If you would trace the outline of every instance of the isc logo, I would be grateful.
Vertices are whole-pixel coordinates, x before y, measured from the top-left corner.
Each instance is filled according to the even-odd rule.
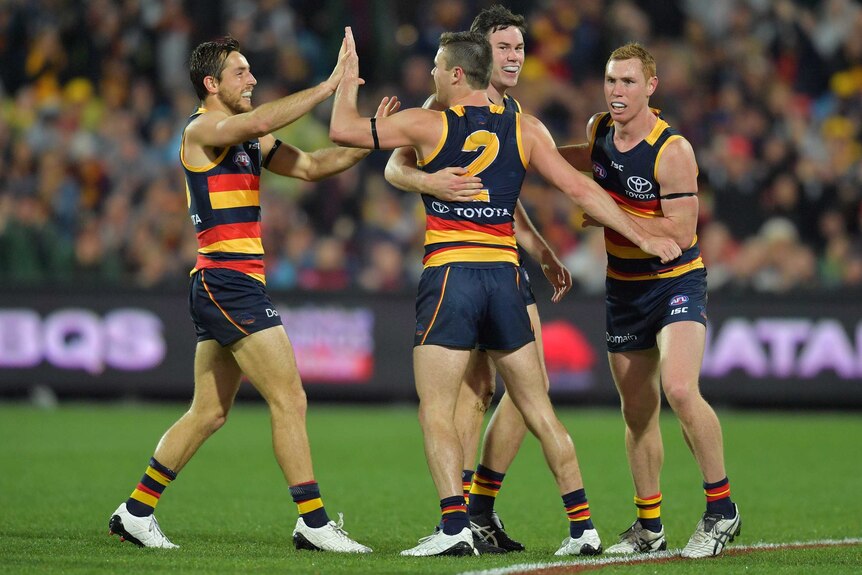
[[[676,315],[683,314],[688,312],[688,308],[687,306],[685,307],[678,307],[671,310],[670,315]]]

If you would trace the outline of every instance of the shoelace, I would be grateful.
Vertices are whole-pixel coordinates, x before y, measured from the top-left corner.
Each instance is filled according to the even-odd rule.
[[[148,530],[150,533],[154,533],[162,539],[166,539],[166,538],[161,530],[157,520],[152,514],[150,524]]]
[[[352,539],[349,538],[347,531],[343,529],[343,513],[339,512],[338,515],[338,521],[337,523],[330,520],[329,524],[331,524],[336,534],[343,538],[348,540],[352,543],[354,543]]]

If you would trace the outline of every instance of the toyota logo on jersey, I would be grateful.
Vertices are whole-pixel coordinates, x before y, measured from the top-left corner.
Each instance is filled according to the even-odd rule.
[[[643,194],[652,190],[653,184],[648,180],[639,176],[630,176],[627,180],[627,187],[633,192],[637,194]]]

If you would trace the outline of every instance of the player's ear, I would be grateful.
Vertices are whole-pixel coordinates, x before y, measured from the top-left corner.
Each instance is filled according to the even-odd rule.
[[[456,83],[462,80],[465,77],[465,73],[462,67],[455,66],[452,70],[452,75],[453,83]]]
[[[203,80],[204,87],[206,88],[208,92],[214,94],[218,92],[218,80],[212,76],[205,76]]]
[[[654,76],[648,79],[646,89],[647,87],[647,97],[651,96],[657,88],[658,80],[657,76]]]

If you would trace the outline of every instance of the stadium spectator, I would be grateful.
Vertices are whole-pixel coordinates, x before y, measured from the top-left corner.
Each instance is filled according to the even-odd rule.
[[[577,141],[590,112],[601,105],[596,81],[612,38],[645,42],[664,63],[662,90],[655,103],[698,150],[703,204],[710,204],[700,226],[719,220],[740,243],[756,236],[767,216],[775,175],[788,173],[799,189],[799,209],[840,212],[847,221],[848,246],[862,242],[857,214],[862,204],[862,172],[858,149],[862,140],[862,12],[858,0],[832,0],[818,4],[802,0],[717,2],[706,0],[680,0],[668,18],[677,19],[682,35],[670,31],[648,1],[521,3],[530,23],[526,40],[529,50],[520,80],[522,105],[547,119],[558,142]],[[229,30],[237,13],[227,2],[108,2],[104,0],[59,4],[45,0],[0,2],[0,166],[0,197],[11,198],[34,192],[42,170],[66,173],[59,202],[46,206],[50,228],[70,239],[84,232],[92,218],[108,227],[107,197],[126,194],[131,226],[138,217],[150,181],[176,170],[177,127],[195,106],[181,70],[189,45]],[[251,36],[261,33],[260,60],[273,62],[271,77],[257,76],[274,98],[326,77],[325,56],[349,14],[326,3],[269,1],[242,4],[250,15]],[[382,62],[375,83],[400,96],[401,63],[430,61],[437,43],[406,31],[466,27],[470,11],[452,2],[421,0],[397,6],[383,27],[370,16],[368,24],[398,37],[373,44],[374,58]],[[538,229],[565,257],[579,249],[582,233],[565,224],[567,208],[541,184],[530,184],[521,198]],[[817,259],[816,274],[803,288],[834,290],[853,287],[843,270],[854,266],[849,250],[825,251],[829,240],[816,228],[798,231]],[[100,234],[122,258],[121,273],[110,272],[101,283],[154,286],[175,283],[184,273],[178,268],[164,267],[159,282],[136,275],[137,264],[126,259],[134,250],[127,237]],[[347,245],[349,287],[357,287],[362,270],[371,265],[367,252],[353,247],[375,229],[354,210]],[[315,189],[312,185],[279,185],[263,184],[281,191],[272,203],[284,204],[294,219],[308,218],[301,201]],[[281,139],[312,149],[326,144],[305,144],[306,134],[325,134],[325,121],[312,113]],[[358,170],[347,191],[361,206],[379,171],[375,166]],[[401,220],[416,223],[416,198],[396,196]],[[742,277],[722,284],[713,281],[710,289],[759,289]],[[416,237],[395,237],[403,254],[411,253]],[[406,275],[413,286],[418,279],[413,258],[405,257]],[[1,259],[0,272],[4,278],[18,277],[9,259]],[[610,16],[621,11],[633,16],[625,27]],[[186,255],[174,247],[165,257],[182,260]],[[182,178],[169,174],[174,190],[182,190]],[[44,163],[37,159],[51,148],[56,158]],[[108,159],[121,158],[130,178]],[[12,241],[0,227],[0,247]],[[67,273],[56,281],[72,281]]]

